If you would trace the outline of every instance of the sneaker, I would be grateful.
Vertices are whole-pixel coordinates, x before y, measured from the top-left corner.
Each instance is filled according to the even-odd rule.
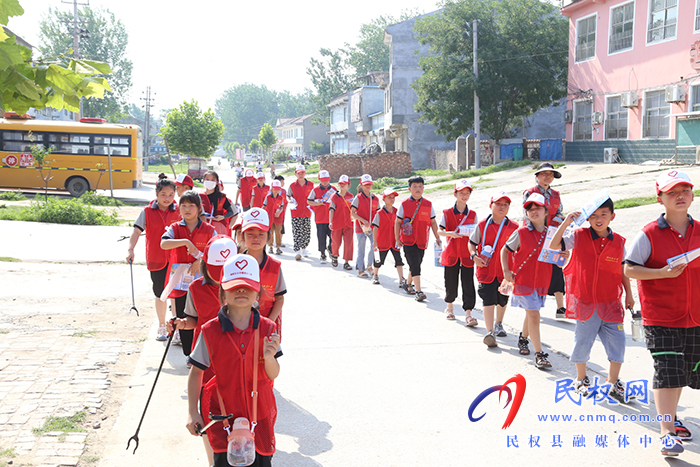
[[[665,456],[674,457],[678,456],[680,453],[684,452],[683,444],[680,438],[670,433],[668,433],[661,438],[661,454]]]
[[[497,337],[507,337],[507,333],[505,331],[501,322],[499,322],[494,324],[494,332]]]
[[[582,380],[574,382],[574,394],[580,394],[583,398],[588,397],[589,393],[589,388],[591,385],[590,379],[586,376]]]
[[[566,311],[567,310],[563,307],[560,308],[556,310],[556,316],[555,314],[556,319],[566,319],[565,313]]]
[[[298,251],[295,256],[295,260],[298,261],[300,261],[302,258],[302,256]]]
[[[528,345],[529,345],[529,341],[528,339],[523,337],[521,333],[520,333],[518,342],[518,346],[520,355],[529,355],[530,351]]]
[[[407,284],[407,280],[406,279],[402,277],[400,280],[399,284],[399,288],[405,288],[406,284]]]
[[[274,250],[272,246],[269,246],[269,254],[273,254],[274,252]]]
[[[490,348],[497,347],[497,344],[495,336],[493,331],[489,331],[485,336],[483,340],[484,344],[485,344]]]
[[[180,346],[182,345],[179,333],[179,330],[176,330],[173,337],[172,344],[172,345],[176,345]]]
[[[321,255],[320,259],[320,263],[322,264],[326,264],[327,263],[327,259],[325,255],[326,254],[322,255]]]
[[[614,399],[621,403],[626,403],[636,398],[631,394],[625,401],[625,397],[626,389],[624,384],[619,378],[609,391],[608,395]]]
[[[424,301],[427,297],[422,291],[416,291],[415,298],[416,301],[420,302]]]
[[[552,366],[548,359],[547,360],[548,354],[543,352],[538,352],[536,353],[535,364],[536,368],[541,369],[551,369]]]
[[[372,284],[380,284],[379,277],[375,275],[375,276],[372,277]]]
[[[302,253],[303,257],[308,257],[309,255],[308,251],[304,248],[303,250],[302,248]]]
[[[167,339],[167,328],[164,326],[160,326],[158,329],[156,339],[158,341],[166,341]]]
[[[278,255],[282,255],[282,250],[278,247],[276,250],[276,254]]]

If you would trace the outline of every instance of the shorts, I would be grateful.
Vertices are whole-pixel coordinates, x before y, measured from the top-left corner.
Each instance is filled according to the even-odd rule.
[[[535,290],[532,294],[525,296],[512,295],[511,306],[521,308],[527,310],[538,311],[544,306],[546,297],[538,295]]]
[[[548,295],[552,296],[556,293],[565,293],[565,283],[562,268],[553,264],[549,289],[548,290]]]
[[[164,290],[166,278],[168,273],[169,265],[166,265],[163,269],[155,271],[150,271],[152,282],[152,289],[154,294],[156,298],[160,298]]]
[[[410,273],[412,277],[416,277],[421,275],[421,264],[426,250],[419,248],[416,244],[408,246],[409,245],[404,245],[404,253],[406,257],[409,267]]]
[[[384,263],[389,251],[393,254],[394,262],[396,267],[404,266],[401,256],[400,251],[393,248],[389,250],[379,251],[379,257],[378,261],[375,257],[374,264],[374,268],[378,268],[384,265]]]
[[[502,307],[506,307],[508,303],[509,297],[500,293],[498,290],[501,284],[496,277],[491,283],[478,283],[478,294],[482,300],[484,306],[493,306],[497,305]]]
[[[654,363],[654,369],[653,388],[676,388],[688,386],[694,389],[700,389],[700,327],[686,328],[673,328],[661,326],[644,326],[647,348],[651,353]]]
[[[590,318],[586,320],[577,320],[574,336],[574,346],[571,354],[570,361],[574,363],[587,363],[590,358],[590,351],[598,335],[605,349],[609,361],[619,363],[623,363],[625,350],[625,339],[624,326],[622,322],[605,322],[595,311]]]

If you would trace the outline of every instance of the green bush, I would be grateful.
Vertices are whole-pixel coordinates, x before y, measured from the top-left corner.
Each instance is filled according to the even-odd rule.
[[[76,199],[62,199],[50,198],[46,201],[33,201],[30,207],[15,209],[0,209],[0,219],[5,220],[14,220],[34,222],[85,225],[105,225],[112,226],[119,225],[119,220],[115,211],[109,213],[92,207],[83,203],[80,198]]]
[[[80,196],[80,200],[85,204],[95,206],[122,206],[124,203],[115,198],[97,194],[95,191],[88,191]]]
[[[391,177],[382,177],[374,182],[373,190],[377,191],[381,191],[388,187],[399,186],[402,183],[398,179]]]
[[[21,191],[17,190],[18,191],[4,192],[0,193],[0,200],[11,201],[19,201],[26,200],[27,198]]]

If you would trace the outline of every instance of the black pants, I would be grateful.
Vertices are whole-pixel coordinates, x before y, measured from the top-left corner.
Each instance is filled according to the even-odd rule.
[[[446,293],[445,298],[445,303],[453,303],[458,295],[458,288],[461,276],[463,310],[470,310],[474,308],[476,301],[476,294],[474,284],[474,267],[463,267],[459,259],[454,266],[445,266],[444,276]]]
[[[416,245],[412,245],[410,246],[404,245],[404,253],[409,267],[410,273],[412,277],[417,277],[421,275],[421,264],[424,256],[425,250],[420,248]]]
[[[254,461],[250,467],[271,467],[271,462],[272,456],[264,456],[256,452],[256,456]],[[227,452],[221,453],[214,453],[214,467],[231,467],[227,460]]]
[[[328,223],[317,223],[316,225],[318,246],[318,250],[325,258],[327,249],[331,248],[331,230]]]
[[[166,265],[163,269],[155,271],[150,271],[150,274],[152,281],[153,286],[152,289],[156,298],[160,298],[161,295],[164,290],[165,286],[165,282],[167,275],[169,271],[169,265]]]
[[[191,352],[193,340],[193,330],[179,330],[180,339],[182,344],[183,354],[188,357]],[[186,317],[184,312],[186,304],[186,295],[175,298],[176,316],[179,318],[184,318]]]

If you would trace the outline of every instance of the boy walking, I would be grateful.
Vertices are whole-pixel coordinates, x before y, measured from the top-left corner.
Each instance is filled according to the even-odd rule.
[[[403,263],[401,257],[400,251],[396,246],[394,234],[394,228],[397,210],[394,206],[394,202],[399,193],[390,188],[386,188],[382,195],[385,206],[376,213],[372,222],[373,228],[373,242],[378,253],[378,257],[374,257],[374,272],[372,280],[372,284],[379,284],[378,270],[384,264],[387,254],[391,251],[398,274],[399,278],[399,287],[403,288],[406,282],[403,273]]]
[[[329,206],[331,196],[337,191],[330,183],[330,177],[329,172],[322,169],[319,173],[319,185],[314,188],[309,194],[307,200],[315,214],[315,220],[317,233],[318,249],[321,255],[320,260],[322,264],[326,264],[326,252],[332,253],[331,246],[331,231],[329,225]]]
[[[352,259],[353,253],[352,224],[350,210],[350,206],[353,196],[348,192],[349,184],[349,177],[346,175],[341,175],[338,182],[339,191],[332,196],[329,208],[329,223],[332,233],[332,253],[331,258],[333,267],[337,267],[340,247],[343,243],[343,258],[345,262],[343,268],[346,270],[353,270],[348,261]]]
[[[685,173],[675,170],[671,170],[662,174],[656,181],[657,202],[663,205],[665,212],[658,219],[647,224],[632,242],[625,258],[624,272],[629,278],[638,280],[638,289],[647,347],[654,361],[653,391],[657,412],[662,418],[660,424],[662,456],[675,456],[684,451],[682,439],[692,439],[692,435],[677,417],[677,410],[683,387],[688,386],[694,389],[700,389],[700,297],[700,262],[682,263],[671,268],[666,260],[700,247],[700,229],[687,211],[694,198],[693,185]],[[663,415],[671,415],[674,420],[666,420]]]
[[[377,197],[370,192],[373,184],[372,177],[368,174],[363,174],[361,178],[357,196],[355,196],[351,204],[351,215],[355,222],[355,236],[357,239],[357,250],[356,265],[359,277],[368,278],[372,272],[372,267],[374,260],[374,244],[372,236],[372,231],[371,222],[375,214],[379,208],[379,201]],[[368,239],[370,241],[368,258],[365,264],[365,248]],[[365,271],[366,266],[369,271]]]

